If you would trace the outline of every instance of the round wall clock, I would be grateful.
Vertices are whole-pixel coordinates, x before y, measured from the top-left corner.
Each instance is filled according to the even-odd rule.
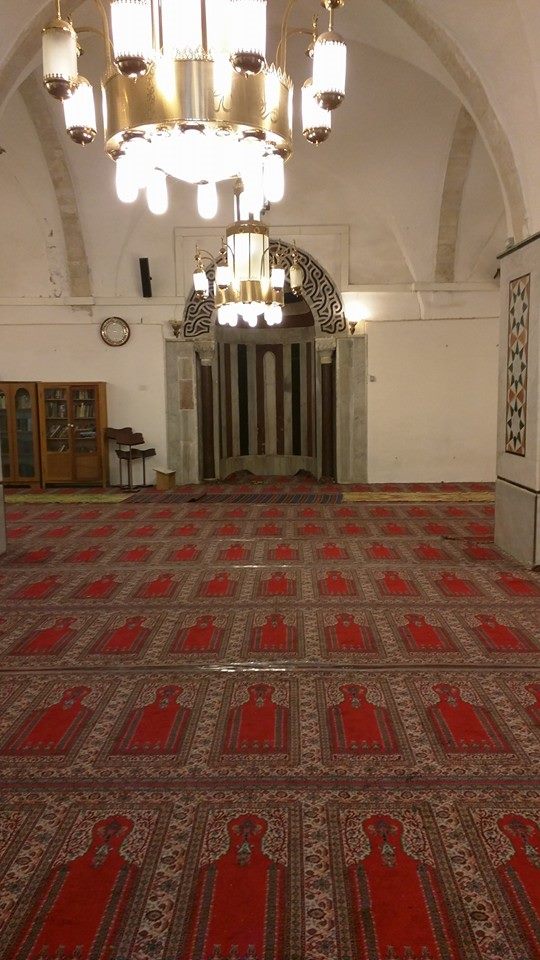
[[[118,347],[126,344],[130,336],[130,328],[127,322],[123,319],[119,317],[109,317],[102,322],[100,329],[100,333],[103,340],[108,346]]]

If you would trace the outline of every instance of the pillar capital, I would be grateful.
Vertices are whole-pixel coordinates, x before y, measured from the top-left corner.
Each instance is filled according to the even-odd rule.
[[[216,350],[216,346],[215,341],[209,342],[208,340],[203,342],[197,342],[194,344],[196,353],[199,357],[202,366],[212,366]]]
[[[322,365],[331,364],[336,350],[336,341],[334,337],[317,338],[315,342],[316,351]]]

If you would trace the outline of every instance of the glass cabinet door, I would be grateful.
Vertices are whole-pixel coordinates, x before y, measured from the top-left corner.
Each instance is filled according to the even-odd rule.
[[[18,477],[23,478],[33,478],[36,472],[35,455],[35,447],[33,430],[34,426],[33,421],[32,399],[29,391],[24,388],[18,388],[15,394],[15,422],[17,453],[17,461]]]
[[[70,451],[71,439],[69,419],[68,392],[66,388],[55,387],[45,389],[44,394],[46,442],[48,453],[65,453]]]
[[[79,456],[89,455],[94,456],[98,453],[97,438],[97,406],[96,389],[91,387],[77,387],[72,389],[72,409],[74,433],[75,454]]]
[[[8,398],[6,392],[0,388],[0,453],[2,464],[3,480],[9,479],[12,475],[11,453],[9,441],[8,422]]]

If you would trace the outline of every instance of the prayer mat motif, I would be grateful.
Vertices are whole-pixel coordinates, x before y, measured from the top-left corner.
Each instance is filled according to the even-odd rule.
[[[171,563],[194,562],[200,557],[200,551],[196,545],[192,543],[181,545],[183,546],[170,552],[166,558],[166,562]]]
[[[227,617],[204,614],[197,617],[185,617],[180,628],[176,632],[168,652],[176,654],[222,653],[228,631],[228,622]]]
[[[281,596],[286,597],[294,597],[298,595],[298,585],[296,576],[294,574],[277,571],[267,576],[261,576],[259,580],[257,591],[257,595],[261,597],[277,597]]]
[[[355,583],[352,578],[344,575],[344,573],[338,570],[332,570],[326,572],[323,577],[319,578],[317,582],[318,591],[321,596],[358,596],[358,591]]]
[[[240,543],[233,542],[226,547],[219,550],[218,553],[218,559],[220,562],[227,561],[233,563],[246,563],[251,559],[252,553],[251,549]]]
[[[17,600],[41,600],[50,598],[59,590],[62,585],[61,579],[55,575],[51,575],[37,580],[30,580],[24,584],[10,595],[10,599]]]
[[[70,809],[61,840],[53,838],[57,853],[52,868],[39,865],[23,903],[31,902],[29,909],[23,911],[23,919],[11,940],[9,960],[57,960],[61,957],[83,960],[113,956],[128,956],[130,949],[115,951],[127,927],[131,911],[136,912],[148,883],[144,857],[157,817],[153,811],[124,812],[119,809],[98,819],[95,813],[84,810],[77,816]]]
[[[452,571],[445,571],[433,581],[436,588],[443,596],[451,598],[464,598],[481,597],[483,594],[478,585],[469,578],[465,578]]]
[[[337,655],[342,652],[349,651],[374,654],[377,652],[374,629],[366,614],[353,614],[349,612],[333,614],[319,613],[320,632],[324,638],[327,653]]]
[[[75,686],[63,690],[59,698],[47,706],[26,711],[13,730],[9,732],[0,749],[0,754],[18,757],[70,756],[78,746],[95,711],[82,702],[93,692],[90,686]]]
[[[465,615],[464,618],[467,625],[472,630],[484,649],[489,653],[538,653],[539,649],[535,644],[531,636],[527,636],[523,628],[508,622],[508,614],[477,613],[472,616]]]
[[[90,647],[88,651],[89,655],[139,655],[147,645],[155,623],[147,617],[141,616],[131,616],[126,618],[115,618],[111,620]]]
[[[394,570],[388,570],[383,573],[374,575],[374,579],[377,590],[380,596],[383,597],[419,596],[420,592],[417,586],[403,574]]]
[[[255,614],[250,628],[247,652],[299,655],[299,638],[298,621],[299,615],[272,612],[265,614]]]
[[[540,815],[537,811],[503,807],[496,808],[485,806],[461,811],[461,817],[483,874],[486,879],[508,937],[519,951],[520,960],[536,960],[540,953],[540,831]]]
[[[236,596],[240,586],[240,576],[233,577],[228,571],[220,571],[209,577],[203,577],[199,585],[197,592],[197,596],[201,597],[230,599]]]
[[[298,562],[301,558],[299,549],[286,543],[281,543],[276,546],[268,547],[266,549],[265,558],[271,562]]]
[[[408,613],[399,618],[400,624],[398,628],[399,635],[406,649],[412,653],[431,651],[455,652],[458,648],[451,638],[448,629],[435,621],[435,617],[431,614],[427,615]]]
[[[200,714],[207,686],[206,682],[188,680],[183,686],[172,683],[160,686],[140,682],[131,696],[120,720],[112,734],[112,748],[103,752],[107,756],[175,756],[181,763],[187,759]]]
[[[399,719],[387,682],[365,684],[350,681],[340,684],[335,680],[319,681],[317,697],[323,759],[324,763],[331,763],[336,757],[397,756],[401,754],[396,731],[396,723]]]
[[[299,905],[302,901],[302,876],[301,815],[297,804],[287,803],[275,807],[255,803],[251,806],[214,806],[197,810],[182,883],[174,914],[169,947],[165,954],[183,960],[241,960],[282,960],[286,957],[299,958],[303,955],[303,927]],[[171,953],[172,944],[176,945],[180,933],[180,948]]]
[[[146,600],[169,600],[174,598],[179,589],[179,585],[175,578],[175,574],[160,573],[151,580],[141,584],[132,594],[133,598]]]
[[[65,652],[76,638],[79,631],[80,618],[74,617],[59,617],[31,629],[9,649],[9,654],[15,656],[56,656]]]
[[[116,575],[112,573],[106,574],[93,580],[88,581],[72,593],[73,598],[87,600],[103,600],[112,598],[118,591],[121,585],[118,581]]]
[[[298,715],[299,694],[296,678],[266,682],[263,676],[256,682],[227,680],[211,753],[211,759],[214,764],[230,763],[245,758],[289,765],[297,763],[299,750]]]
[[[331,803],[328,810],[335,886],[335,901],[339,946],[339,960],[436,960],[471,960],[479,956],[463,923],[456,924],[454,883],[435,821],[427,805],[418,805],[413,809],[369,808],[360,803],[351,807]],[[462,950],[459,940],[465,935],[468,941]]]
[[[330,560],[347,560],[351,559],[349,550],[346,548],[333,542],[328,542],[317,549],[317,556],[319,560],[327,561]]]
[[[501,573],[495,582],[497,588],[510,597],[524,597],[536,598],[540,597],[540,591],[535,582],[509,570]]]
[[[373,560],[386,561],[391,560],[393,561],[403,559],[402,555],[395,546],[390,546],[380,541],[376,541],[363,548],[363,552],[368,560]]]
[[[441,681],[434,683],[426,681],[410,681],[410,689],[414,691],[416,704],[424,718],[426,729],[431,742],[435,745],[441,758],[451,756],[473,756],[511,754],[516,752],[505,733],[492,705],[488,706],[476,683],[469,678],[466,682]]]

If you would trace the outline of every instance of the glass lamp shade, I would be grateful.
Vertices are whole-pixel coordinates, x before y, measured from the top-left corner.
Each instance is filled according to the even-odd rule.
[[[87,145],[95,139],[97,132],[96,116],[93,90],[88,80],[81,76],[78,79],[72,96],[63,102],[66,131],[74,142],[81,145]]]
[[[155,169],[150,176],[147,187],[147,200],[149,211],[155,215],[164,215],[167,211],[169,207],[169,203],[167,183],[167,178],[165,173],[159,169]]]
[[[235,71],[247,75],[254,75],[260,73],[266,61],[266,26],[267,0],[230,0],[231,23],[230,60]]]
[[[345,97],[347,50],[344,40],[336,33],[332,31],[319,36],[315,44],[313,62],[313,89],[316,100],[326,110],[332,110],[339,106]]]
[[[231,285],[233,277],[231,268],[226,264],[219,264],[216,268],[215,282],[219,290],[226,290]]]
[[[56,19],[45,27],[42,34],[43,76],[44,85],[48,91],[55,99],[63,101],[71,97],[77,83],[78,71],[77,56],[78,58],[77,37],[71,24],[67,21],[60,19]]]
[[[258,220],[264,205],[265,199],[263,164],[264,143],[256,137],[247,136],[240,143],[239,169],[244,188],[240,198],[240,211],[242,219],[247,220],[252,217]]]
[[[293,263],[290,268],[289,275],[289,280],[292,293],[298,296],[301,292],[304,280],[304,273],[302,267],[297,263]]]
[[[202,33],[201,0],[161,0],[161,18],[163,41],[163,51],[165,55],[177,59],[191,59],[202,51]]]
[[[265,306],[263,303],[254,301],[254,302],[240,304],[240,312],[243,319],[251,328],[255,328],[258,323],[258,317],[265,311]]]
[[[317,145],[327,140],[331,133],[332,121],[332,115],[330,111],[323,108],[314,95],[312,79],[308,79],[304,84],[302,88],[302,110],[303,136],[311,143]]]
[[[283,198],[285,190],[284,158],[278,154],[274,153],[265,156],[263,162],[263,177],[264,195],[267,201],[271,203],[279,203]]]
[[[212,219],[216,216],[218,209],[218,197],[216,184],[212,182],[206,182],[198,184],[197,197],[198,214],[204,219]]]
[[[193,274],[193,282],[195,294],[197,299],[206,299],[209,295],[209,283],[207,275],[205,271],[202,267],[198,267]]]
[[[222,325],[228,325],[232,327],[236,327],[238,323],[239,306],[235,303],[231,303],[221,306],[218,310],[218,322]]]
[[[270,281],[272,289],[277,290],[283,290],[285,283],[285,271],[282,267],[272,266],[271,272],[271,276]]]
[[[127,155],[123,154],[116,159],[116,190],[118,199],[124,203],[132,203],[136,201],[139,193],[139,184],[132,165]]]
[[[153,40],[152,6],[151,0],[112,0],[111,7],[111,15],[113,39],[114,59],[120,73],[133,79],[147,74],[154,59]]]
[[[233,286],[243,302],[267,300],[270,288],[269,239],[268,229],[258,221],[239,222],[227,229],[227,241],[232,253],[232,259],[234,275]]]
[[[206,9],[207,51],[214,60],[223,57],[228,59],[230,55],[229,37],[231,30],[231,0],[204,0]]]

